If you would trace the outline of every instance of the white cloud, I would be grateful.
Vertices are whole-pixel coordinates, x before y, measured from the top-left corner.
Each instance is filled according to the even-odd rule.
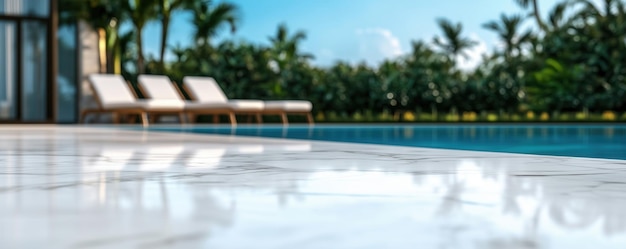
[[[465,52],[468,57],[461,56],[457,56],[456,61],[457,59],[457,64],[458,68],[464,71],[469,71],[473,70],[478,66],[479,66],[483,59],[483,54],[486,54],[488,51],[488,47],[486,43],[475,34],[471,34],[469,38],[479,43],[473,47]]]
[[[359,29],[355,31],[358,39],[358,61],[365,61],[370,65],[376,65],[387,59],[391,59],[403,54],[404,53],[399,40],[391,31],[381,28],[372,28],[368,29]]]
[[[330,66],[340,60],[355,64],[365,62],[370,66],[376,67],[386,59],[394,59],[409,52],[403,49],[399,40],[391,31],[381,28],[372,28],[368,29],[356,29],[354,39],[344,39],[341,48],[330,49],[326,48],[321,49],[316,53],[314,63],[320,66]],[[493,48],[474,33],[470,35],[471,39],[479,43],[470,49],[465,51],[467,58],[462,57],[456,58],[458,68],[464,71],[469,71],[473,70],[482,63],[484,54],[488,54],[488,50]]]

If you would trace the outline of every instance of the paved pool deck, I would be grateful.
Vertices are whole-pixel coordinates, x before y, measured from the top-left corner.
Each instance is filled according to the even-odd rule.
[[[25,126],[3,125],[0,129],[0,248],[329,248],[623,248],[626,244],[626,161],[432,149],[392,146],[176,133],[136,131],[85,126]]]

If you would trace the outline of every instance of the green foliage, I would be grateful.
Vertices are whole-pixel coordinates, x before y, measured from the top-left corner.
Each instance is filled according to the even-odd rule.
[[[434,39],[434,44],[439,47],[450,57],[452,61],[458,56],[467,56],[465,50],[469,49],[477,44],[477,42],[470,39],[462,37],[461,33],[462,33],[463,28],[461,23],[457,23],[455,24],[445,18],[441,18],[436,20],[439,26],[443,33],[443,39],[436,36]]]
[[[213,5],[211,1],[196,1],[196,4],[191,5],[190,9],[193,13],[192,23],[195,29],[194,34],[194,38],[199,46],[209,46],[211,38],[215,36],[226,25],[230,27],[231,32],[235,32],[240,18],[238,13],[237,6],[224,2]]]
[[[535,79],[534,83],[528,87],[528,92],[532,97],[531,102],[534,106],[534,110],[551,110],[556,111],[569,110],[580,110],[586,96],[584,90],[578,88],[584,86],[583,82],[583,67],[579,65],[570,66],[566,69],[561,63],[553,59],[547,59],[544,68],[534,74]]]

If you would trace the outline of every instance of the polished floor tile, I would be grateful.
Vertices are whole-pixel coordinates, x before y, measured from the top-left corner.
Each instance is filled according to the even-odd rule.
[[[131,131],[112,128],[90,128],[81,126],[1,126],[0,134],[0,248],[625,248],[626,241],[626,161],[444,150],[323,142]]]

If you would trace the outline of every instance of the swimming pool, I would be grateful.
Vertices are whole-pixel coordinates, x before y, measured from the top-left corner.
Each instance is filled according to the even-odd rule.
[[[236,128],[228,126],[152,126],[147,130],[158,131],[200,133],[299,139],[361,143],[451,149],[547,155],[600,158],[626,160],[626,125],[370,125],[362,124],[360,125],[317,125],[313,126],[293,125],[287,127],[271,125],[241,125]]]

